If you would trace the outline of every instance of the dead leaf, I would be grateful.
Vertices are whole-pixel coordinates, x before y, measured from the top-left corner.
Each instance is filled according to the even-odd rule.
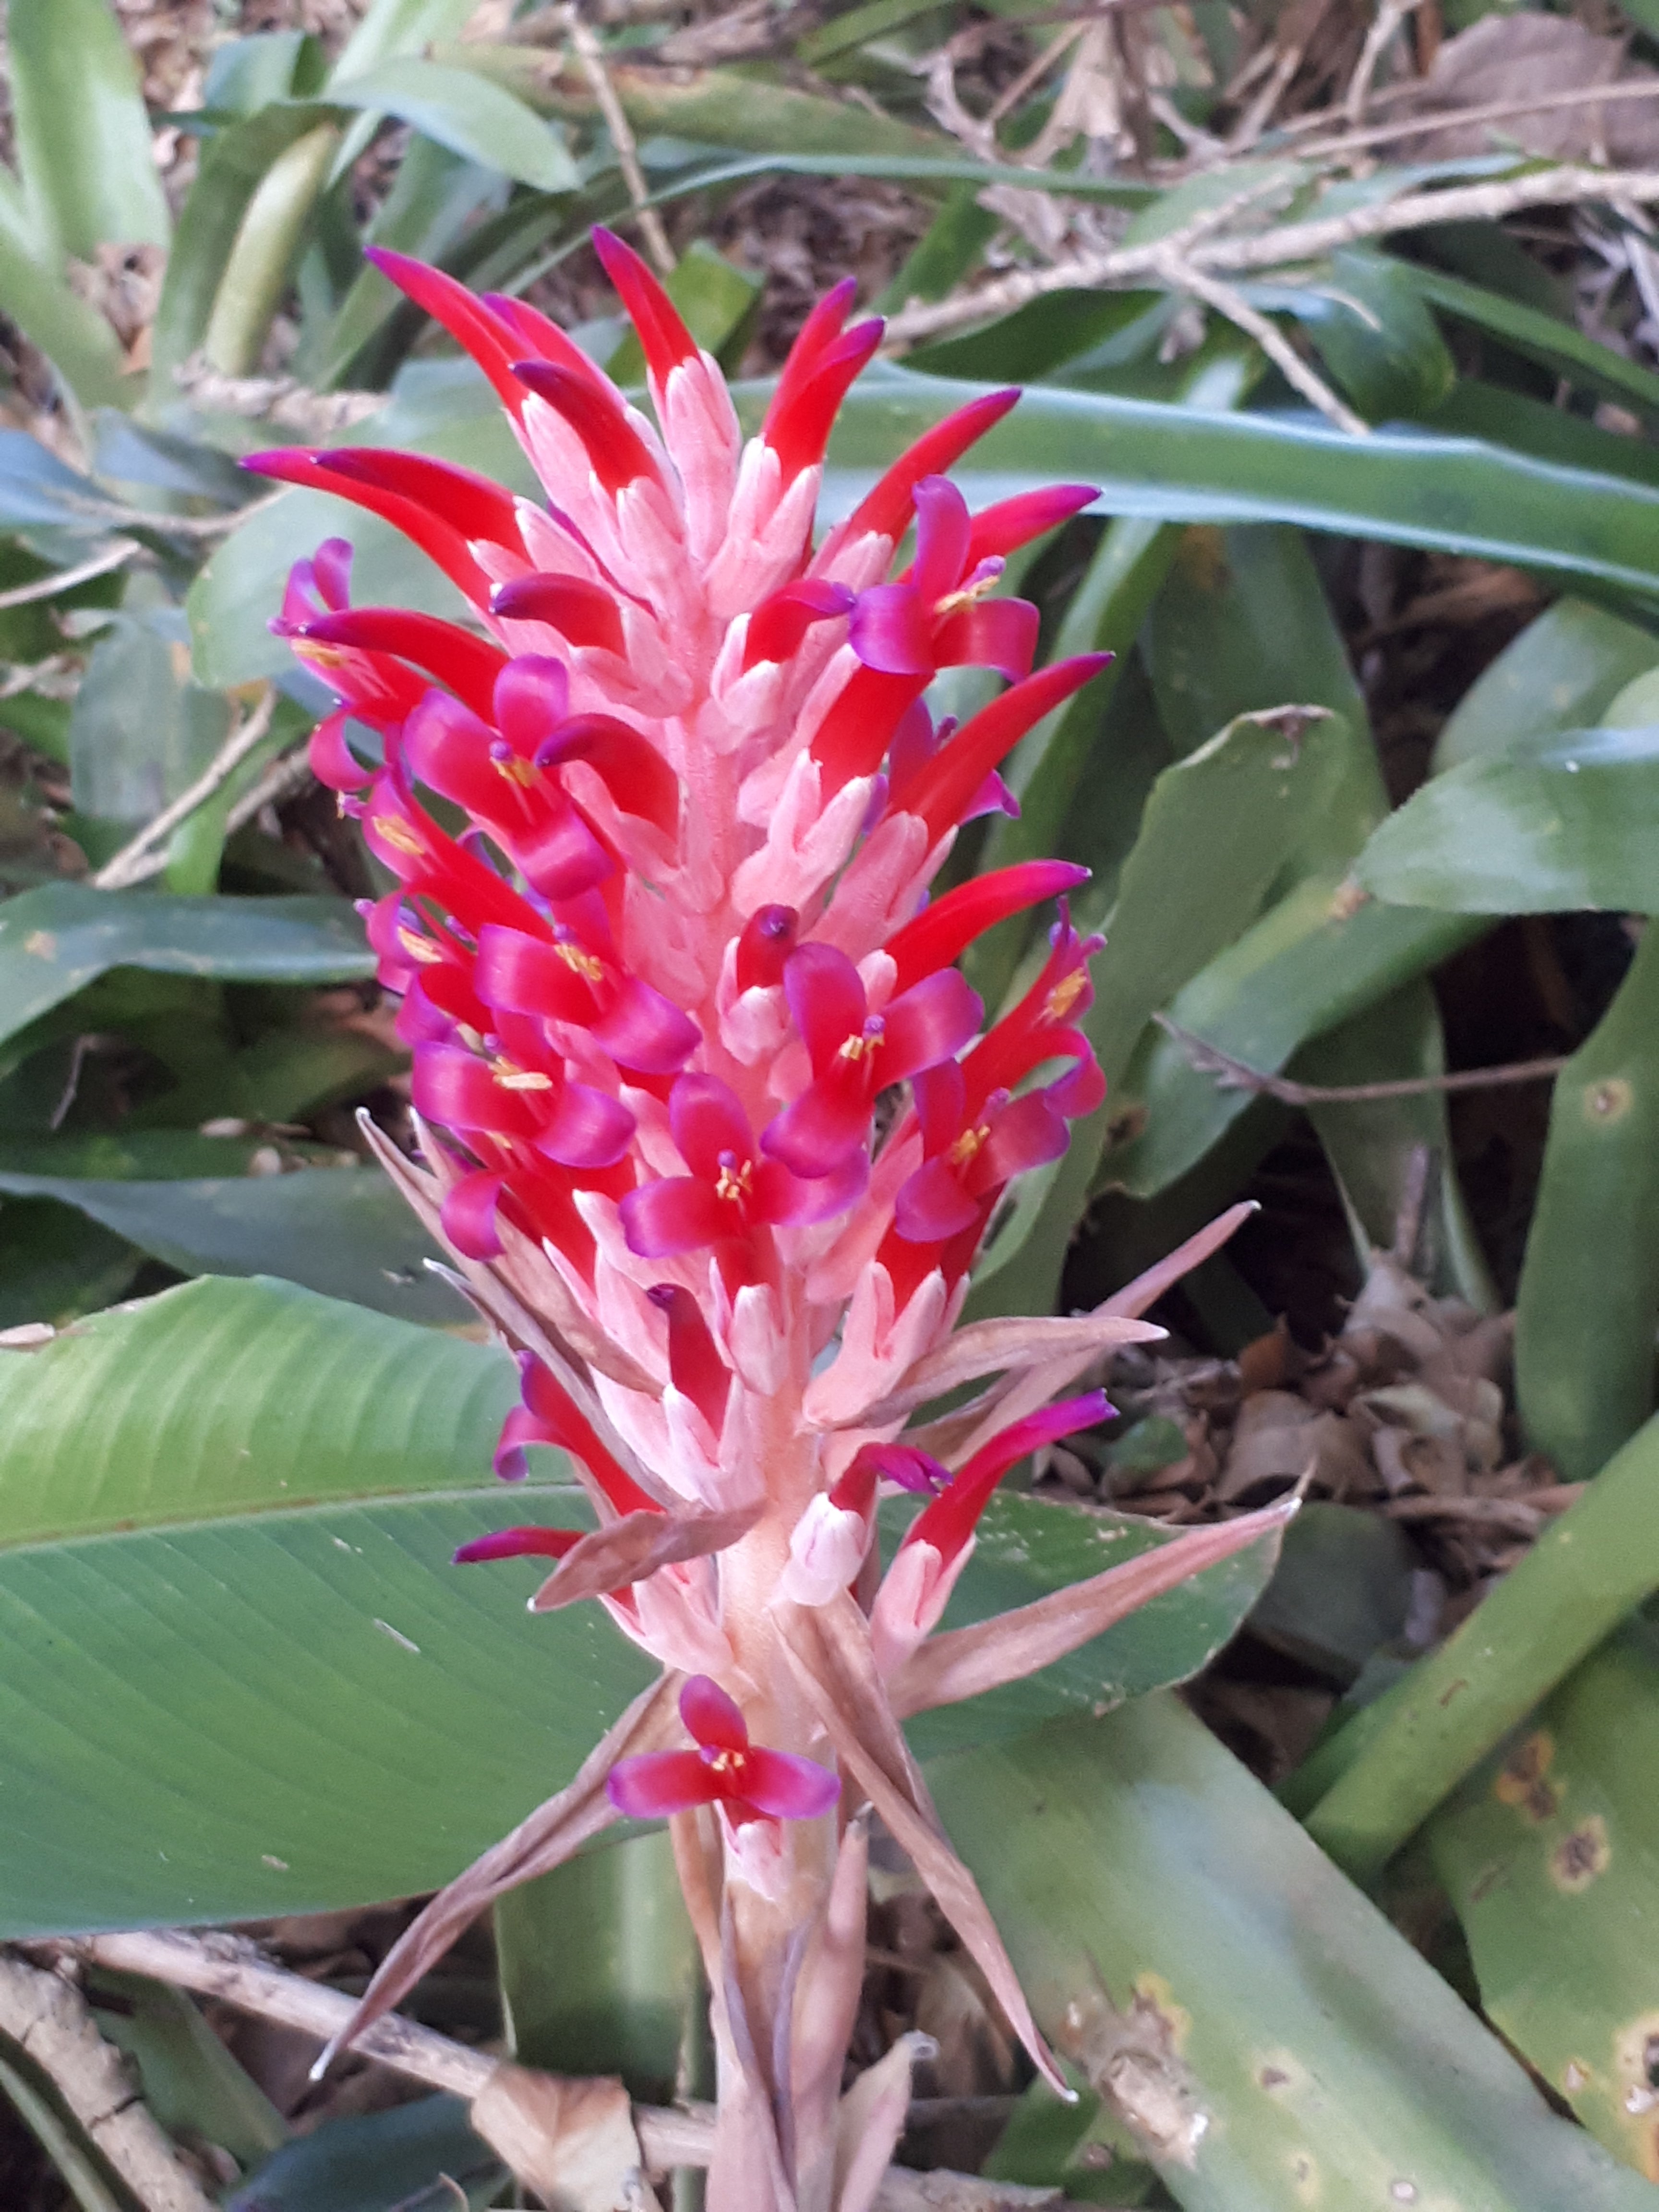
[[[975,1879],[951,1845],[898,1725],[874,1662],[867,1620],[844,1592],[830,1605],[817,1607],[780,1606],[781,1647],[841,1760],[909,1857],[969,1954],[977,1960],[1015,2032],[1050,2086],[1064,2097],[1071,2094],[1033,2019],[1024,1992]]]
[[[1277,1541],[1297,1508],[1292,1500],[1233,1520],[1195,1527],[1095,1577],[983,1623],[931,1636],[918,1647],[888,1687],[892,1711],[900,1719],[1020,1680],[1076,1650],[1115,1622],[1196,1574],[1260,1540]]]
[[[1401,143],[1396,158],[1413,161],[1476,155],[1517,145],[1534,155],[1563,161],[1605,160],[1617,166],[1647,167],[1659,155],[1659,100],[1596,102],[1596,89],[1659,78],[1653,70],[1626,64],[1625,40],[1598,35],[1571,16],[1518,11],[1490,14],[1441,46],[1430,75],[1407,112],[1444,113],[1466,108],[1523,103],[1530,98],[1581,91],[1583,102],[1465,124],[1449,121]]]
[[[502,2063],[470,2109],[471,2123],[523,2184],[543,2197],[552,2212],[644,2212],[650,2201],[641,2173],[642,2159],[627,2091],[617,2077],[556,2077]]]
[[[913,2031],[901,2036],[877,2063],[860,2075],[841,2102],[837,2118],[836,2172],[833,2201],[836,2212],[871,2212],[907,2118],[915,2063],[934,2054],[936,2047],[928,2035]]]
[[[623,1757],[671,1747],[684,1739],[677,1701],[682,1677],[666,1673],[634,1700],[588,1756],[568,1786],[539,1807],[433,1899],[389,1951],[345,2029],[328,2045],[313,2072],[319,2075],[337,2053],[398,2003],[481,1911],[503,1893],[565,1862],[585,1842],[620,1817],[605,1793],[605,1780],[612,1766]]]
[[[664,1567],[721,1551],[749,1532],[760,1517],[764,1505],[758,1502],[750,1507],[722,1512],[659,1512],[639,1509],[585,1536],[569,1551],[530,1601],[531,1611],[543,1613],[623,1588]]]
[[[998,1317],[963,1327],[906,1371],[888,1399],[857,1415],[857,1425],[876,1427],[902,1419],[916,1407],[963,1383],[990,1373],[1024,1370],[1076,1358],[1085,1364],[1124,1343],[1159,1341],[1168,1334],[1159,1327],[1129,1316],[1097,1312],[1071,1317]]]

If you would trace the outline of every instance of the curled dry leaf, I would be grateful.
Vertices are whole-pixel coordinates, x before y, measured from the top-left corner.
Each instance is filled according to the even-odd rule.
[[[910,1859],[970,1954],[976,1960],[1019,2039],[1051,2087],[1067,2098],[1071,2094],[1038,2029],[978,1885],[945,1838],[921,1775],[908,1749],[874,1662],[867,1622],[851,1597],[842,1594],[834,1603],[818,1607],[780,1607],[787,1618],[781,1644],[793,1673],[845,1767]]]
[[[470,2118],[477,2133],[497,2152],[520,2183],[537,2192],[555,2212],[643,2212],[651,2202],[641,2173],[642,2159],[627,2089],[616,2077],[568,2078],[535,2072],[503,2063],[471,2107]]]
[[[454,1942],[475,1917],[504,1893],[564,1863],[585,1842],[621,1817],[606,1794],[605,1781],[613,1765],[624,1757],[666,1748],[684,1737],[677,1702],[682,1678],[666,1673],[636,1698],[591,1753],[567,1788],[544,1803],[434,1897],[387,1954],[348,2026],[326,2046],[313,2073],[320,2075],[336,2055],[396,2005]]]
[[[900,1718],[998,1688],[1054,1662],[1153,1599],[1259,1540],[1276,1545],[1297,1507],[1291,1498],[1230,1521],[1193,1528],[1146,1553],[1024,1607],[972,1626],[933,1635],[920,1645],[889,1686],[892,1709]]]
[[[750,1507],[721,1512],[662,1513],[641,1509],[582,1537],[530,1600],[530,1611],[541,1613],[623,1588],[666,1566],[721,1551],[747,1533],[759,1519],[763,1506],[759,1502]]]

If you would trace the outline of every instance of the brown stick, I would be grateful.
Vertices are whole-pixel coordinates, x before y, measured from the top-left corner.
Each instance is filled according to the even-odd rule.
[[[1555,1055],[1486,1068],[1458,1071],[1435,1076],[1348,1085],[1309,1085],[1253,1067],[1184,1029],[1166,1014],[1158,1012],[1152,1019],[1182,1048],[1195,1071],[1216,1076],[1219,1087],[1252,1091],[1294,1107],[1364,1103],[1506,1086],[1553,1079],[1567,1065],[1566,1056]]]

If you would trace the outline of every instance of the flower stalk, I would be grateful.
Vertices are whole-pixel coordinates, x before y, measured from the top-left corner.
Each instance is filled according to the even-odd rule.
[[[520,1364],[523,1395],[503,1428],[496,1472],[519,1478],[532,1445],[566,1451],[593,1505],[592,1532],[516,1527],[463,1547],[463,1566],[527,1555],[548,1566],[532,1611],[593,1601],[664,1670],[563,1790],[438,1898],[385,1962],[353,2031],[385,2012],[473,1912],[621,1817],[667,1819],[711,1988],[720,2090],[710,2199],[723,2212],[866,2212],[905,2111],[908,2056],[902,2048],[843,2099],[842,2072],[860,1983],[869,1808],[908,1849],[1043,2073],[1060,2080],[972,1879],[950,1847],[899,1727],[904,1713],[1016,1679],[1076,1648],[1149,1595],[1283,1526],[1279,1510],[1201,1530],[993,1624],[936,1633],[995,1486],[1021,1459],[1109,1413],[1098,1391],[1048,1403],[1114,1345],[1156,1336],[1131,1297],[1092,1316],[954,1326],[985,1230],[1012,1181],[1056,1157],[1104,1087],[1085,1030],[1092,953],[1065,906],[1084,871],[1036,860],[928,899],[963,821],[1012,805],[998,770],[1020,738],[1104,665],[1086,654],[1033,673],[1036,610],[994,592],[1006,556],[1088,502],[1084,486],[1020,495],[973,515],[945,472],[1017,397],[982,396],[930,430],[819,543],[814,508],[836,410],[880,337],[840,286],[807,319],[757,436],[744,443],[723,380],[642,262],[603,231],[595,242],[641,337],[653,421],[540,314],[385,252],[378,264],[471,354],[499,395],[546,495],[528,501],[448,463],[369,448],[274,453],[252,465],[349,500],[400,527],[458,586],[471,624],[351,603],[349,548],[336,539],[295,567],[276,628],[337,696],[311,756],[394,883],[365,917],[412,1060],[420,1161],[371,1141]],[[1019,910],[1058,900],[1048,961],[1020,1000],[994,1023],[955,963],[976,937]],[[988,666],[1009,687],[963,727],[933,721],[925,695],[939,670]],[[874,1540],[878,1496],[900,1489],[925,1501],[884,1575]],[[911,1415],[961,1384],[979,1386],[967,1413],[909,1431]]]

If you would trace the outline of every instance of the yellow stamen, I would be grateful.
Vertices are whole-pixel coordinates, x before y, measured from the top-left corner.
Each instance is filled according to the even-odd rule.
[[[500,774],[526,788],[535,782],[539,772],[532,763],[516,756],[495,757],[493,763]]]
[[[753,1161],[746,1161],[737,1170],[722,1165],[715,1186],[715,1195],[719,1199],[735,1203],[749,1196],[752,1191]]]
[[[593,985],[603,980],[605,971],[603,964],[599,958],[578,945],[568,940],[556,942],[554,949],[557,955],[571,970]]]
[[[400,926],[396,932],[398,941],[410,958],[420,963],[428,964],[441,962],[444,957],[441,951],[427,939],[410,929]]]
[[[864,1034],[850,1036],[845,1040],[838,1049],[837,1059],[855,1063],[873,1054],[883,1041],[882,1035],[878,1032],[873,1035]]]
[[[945,1156],[948,1164],[954,1167],[961,1167],[972,1160],[988,1139],[990,1131],[988,1124],[981,1124],[962,1133],[951,1145]]]
[[[398,818],[383,815],[372,817],[370,826],[394,849],[412,855],[421,855],[424,850],[423,843],[418,836]]]

